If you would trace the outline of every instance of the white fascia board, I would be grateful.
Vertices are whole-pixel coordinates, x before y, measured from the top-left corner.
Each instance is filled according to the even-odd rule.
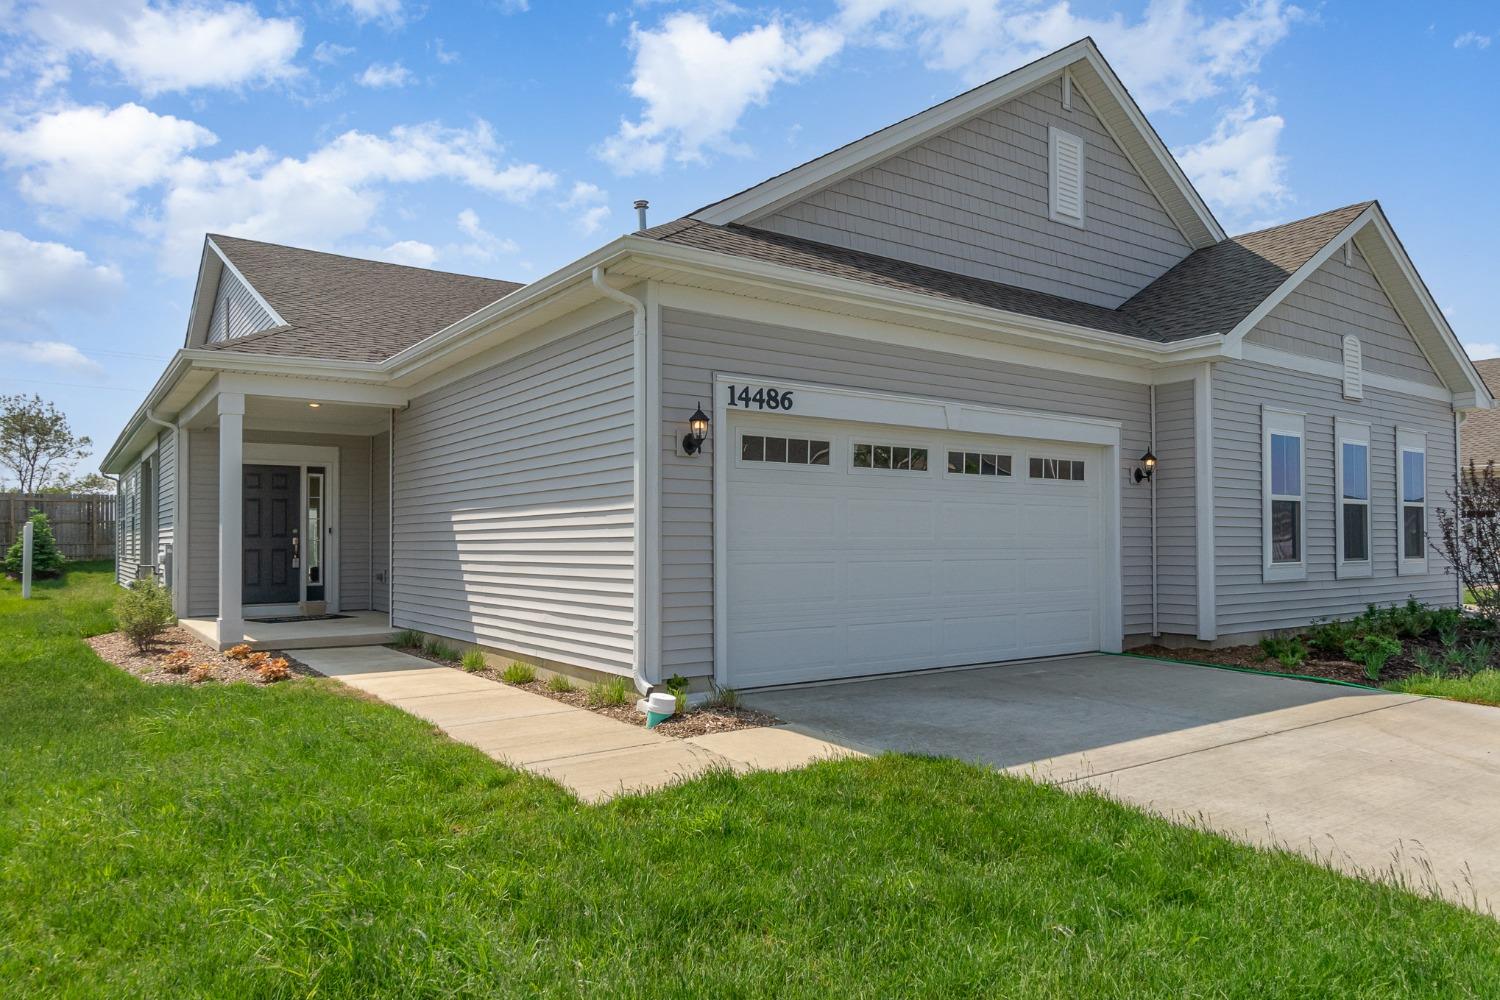
[[[180,378],[190,367],[183,350],[178,350],[170,361],[146,398],[132,415],[100,463],[100,471],[110,475],[120,475],[137,449],[128,448],[131,441],[147,422],[147,412]]]
[[[223,258],[205,237],[188,318],[188,323],[183,346],[188,347],[205,340],[204,333],[211,316],[213,300],[215,296],[208,294],[208,287],[212,283],[216,289],[218,277],[222,270]]]
[[[353,361],[281,355],[268,355],[237,351],[194,348],[180,352],[195,368],[223,372],[241,372],[253,374],[298,376],[332,380],[383,384],[386,380],[384,365],[380,362]]]
[[[1091,43],[1085,38],[1007,74],[789,170],[691,215],[699,221],[720,225],[751,220],[850,175],[879,160],[895,154],[1043,83],[1080,59],[1090,57]]]

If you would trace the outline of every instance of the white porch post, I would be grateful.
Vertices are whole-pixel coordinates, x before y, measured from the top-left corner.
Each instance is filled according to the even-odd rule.
[[[244,627],[242,616],[242,566],[243,544],[242,511],[244,394],[240,393],[223,393],[218,396],[219,430],[219,486],[218,635],[220,648],[227,648],[243,641]]]

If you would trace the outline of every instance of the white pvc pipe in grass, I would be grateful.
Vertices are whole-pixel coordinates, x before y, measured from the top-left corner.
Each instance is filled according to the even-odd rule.
[[[29,599],[31,591],[31,585],[33,558],[33,544],[34,528],[31,521],[27,520],[23,527],[23,551],[21,585],[22,599]]]

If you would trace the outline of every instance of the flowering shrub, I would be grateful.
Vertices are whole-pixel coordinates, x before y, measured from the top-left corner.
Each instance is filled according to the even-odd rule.
[[[291,673],[288,660],[282,656],[272,659],[268,659],[256,668],[262,682],[271,683],[287,679],[291,676]]]
[[[252,653],[251,647],[247,644],[242,643],[228,649],[224,654],[232,659],[241,660],[249,658]]]
[[[171,674],[182,674],[188,670],[192,661],[192,655],[189,651],[180,649],[167,654],[162,661],[163,670]]]
[[[197,684],[213,678],[215,674],[215,665],[208,663],[201,663],[191,668],[188,674],[188,679],[190,683]]]

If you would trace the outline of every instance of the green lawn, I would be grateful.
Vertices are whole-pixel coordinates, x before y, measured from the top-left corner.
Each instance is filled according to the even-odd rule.
[[[341,694],[331,682],[303,681],[274,686],[149,687],[99,662],[77,637],[109,628],[107,571],[96,567],[21,603],[12,584],[0,585],[0,992],[9,995],[148,997],[615,996],[1492,997],[1500,994],[1500,923],[1475,914],[1165,823],[1094,797],[1070,795],[950,762],[896,757],[829,763],[796,774],[716,775],[667,792],[584,808],[550,783],[505,769],[396,710]]]
[[[1426,674],[1418,674],[1384,684],[1385,689],[1399,692],[1426,695],[1492,706],[1500,706],[1500,670],[1488,669],[1464,676],[1434,676]]]

